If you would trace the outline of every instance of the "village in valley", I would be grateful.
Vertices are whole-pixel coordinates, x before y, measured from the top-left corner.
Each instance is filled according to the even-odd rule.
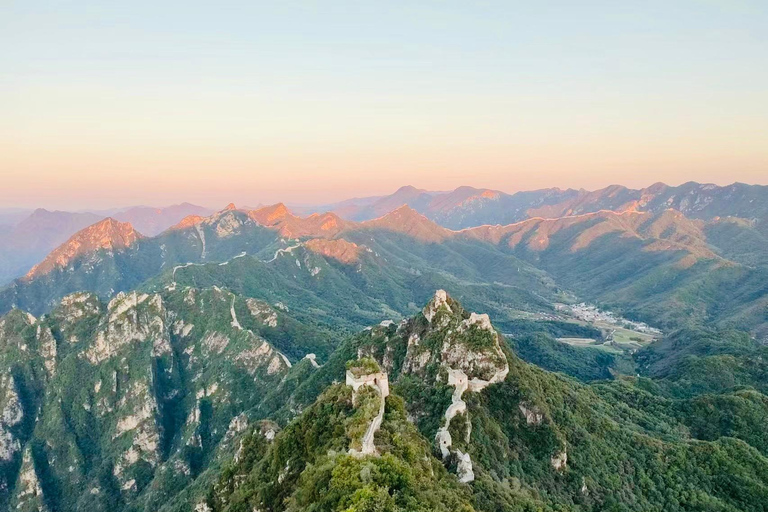
[[[582,302],[577,304],[555,304],[555,309],[559,314],[558,319],[598,328],[602,334],[601,339],[568,337],[558,338],[558,341],[575,346],[589,346],[602,349],[611,352],[633,352],[662,336],[662,331],[643,322],[633,321],[622,317],[610,311],[603,311],[596,306]]]

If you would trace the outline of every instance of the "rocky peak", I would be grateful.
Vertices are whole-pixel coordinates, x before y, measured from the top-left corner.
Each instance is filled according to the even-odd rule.
[[[180,222],[168,229],[170,230],[182,230],[193,226],[205,220],[205,217],[198,215],[189,215],[184,217]]]
[[[283,203],[277,203],[277,204],[250,211],[249,214],[250,218],[264,226],[273,226],[288,217],[292,217],[293,215]]]
[[[66,267],[77,258],[103,250],[113,251],[129,247],[143,237],[128,222],[120,222],[112,218],[107,218],[78,232],[63,244],[53,251],[39,264],[33,267],[26,275],[26,279],[30,279],[44,275],[57,268]]]
[[[643,192],[654,196],[663,192],[670,188],[669,186],[662,182],[657,182],[643,190]]]
[[[406,194],[423,193],[427,190],[419,189],[411,185],[405,185],[398,188],[398,190],[394,193],[397,194]]]
[[[445,290],[440,289],[435,292],[433,297],[423,309],[422,312],[426,319],[431,323],[440,309],[445,308],[449,314],[453,312],[448,302],[448,297]]]
[[[373,329],[370,336],[374,345],[384,342],[386,347],[361,345],[357,354],[379,354],[385,367],[392,367],[393,354],[405,352],[404,361],[400,367],[402,373],[418,375],[423,378],[437,367],[441,369],[440,375],[447,375],[447,385],[454,388],[450,404],[443,415],[442,425],[435,434],[435,441],[445,462],[455,461],[457,475],[462,482],[471,482],[475,478],[472,459],[466,450],[471,440],[471,430],[467,430],[463,439],[453,439],[451,432],[452,421],[469,423],[469,409],[464,399],[467,393],[479,392],[488,386],[504,381],[509,371],[509,363],[501,345],[501,338],[493,327],[487,314],[469,313],[443,289],[437,290],[422,312],[429,325],[418,317],[402,323],[393,334],[391,325]]]
[[[315,214],[308,217],[298,217],[289,214],[273,224],[278,229],[282,237],[296,238],[311,237],[329,238],[335,236],[350,224],[341,219],[336,215],[332,213],[326,213],[324,214]]]

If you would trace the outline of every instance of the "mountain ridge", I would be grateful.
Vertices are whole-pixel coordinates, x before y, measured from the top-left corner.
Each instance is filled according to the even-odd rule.
[[[672,186],[659,182],[644,188],[633,189],[620,185],[612,185],[596,190],[551,188],[528,191],[519,191],[511,194],[496,190],[462,186],[448,192],[433,192],[406,186],[387,196],[347,200],[340,203],[338,208],[333,204],[322,206],[322,211],[334,211],[347,220],[363,221],[381,216],[384,211],[406,203],[429,218],[448,228],[459,229],[486,224],[508,224],[536,216],[557,217],[603,210],[623,211],[630,209],[646,210],[657,213],[667,207],[672,207],[689,216],[710,220],[715,216],[722,216],[729,207],[726,203],[738,203],[732,212],[734,216],[749,218],[752,211],[764,220],[768,214],[768,186],[737,183],[723,186],[693,182]],[[317,212],[317,208],[304,208],[308,212]]]
[[[154,236],[181,220],[186,214],[210,215],[213,210],[187,203],[158,208],[142,206],[105,212],[98,211],[92,212],[86,211],[70,212],[40,208],[12,216],[13,222],[0,224],[0,284],[4,284],[27,273],[32,267],[77,232],[109,216],[117,220],[130,222],[138,231],[147,236]]]
[[[64,267],[77,258],[89,255],[99,250],[118,250],[128,248],[144,236],[134,229],[130,223],[118,221],[109,217],[78,232],[67,241],[49,254],[43,261],[36,265],[25,275],[24,279],[29,280],[43,276],[56,268]]]

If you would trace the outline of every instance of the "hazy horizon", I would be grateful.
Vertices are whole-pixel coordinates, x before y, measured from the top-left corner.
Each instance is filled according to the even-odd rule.
[[[768,65],[768,4],[754,1],[687,0],[673,3],[654,1],[632,6],[603,1],[578,6],[564,0],[546,3],[488,2],[481,4],[299,2],[291,5],[187,4],[182,9],[168,4],[81,2],[61,8],[47,1],[18,2],[0,8],[0,43],[14,50],[0,54],[0,205],[76,209],[134,205],[265,203],[319,204],[351,197],[386,194],[406,184],[441,191],[466,184],[511,192],[552,187],[597,189],[616,182],[635,188],[658,182],[768,183]]]
[[[466,186],[478,189],[486,189],[511,194],[522,191],[529,191],[541,189],[504,190],[492,187],[484,187],[466,183],[453,188],[438,190],[406,184],[377,193],[367,194],[355,194],[332,200],[324,200],[313,202],[301,202],[284,200],[279,198],[271,200],[246,200],[242,201],[224,200],[215,202],[203,200],[199,202],[182,199],[164,203],[133,202],[91,207],[86,204],[82,206],[51,206],[37,203],[17,206],[11,205],[0,205],[0,211],[7,212],[43,209],[50,211],[86,212],[108,214],[133,208],[164,208],[181,205],[186,203],[215,210],[221,210],[231,203],[238,207],[251,207],[266,206],[282,203],[289,207],[314,207],[331,205],[348,200],[387,196],[406,186],[413,186],[431,193],[443,193],[452,191],[459,187]],[[595,188],[581,187],[541,187],[550,188],[571,189],[593,191],[599,190],[612,186],[624,186],[631,189],[643,189],[660,182],[670,186],[677,186],[690,182],[696,182],[703,185],[712,184],[719,186],[726,186],[737,183],[752,185],[768,186],[768,182],[764,183],[751,183],[738,180],[720,183],[692,180],[676,183],[671,183],[658,180],[634,187],[617,182]]]

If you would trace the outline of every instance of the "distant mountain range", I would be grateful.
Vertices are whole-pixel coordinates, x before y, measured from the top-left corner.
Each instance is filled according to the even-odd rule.
[[[390,195],[351,199],[326,205],[290,207],[298,215],[333,213],[340,219],[359,222],[378,218],[405,204],[441,226],[454,230],[486,225],[506,225],[537,217],[550,219],[608,210],[616,212],[639,211],[658,213],[671,207],[689,218],[709,221],[717,217],[736,217],[752,224],[762,233],[768,233],[768,186],[737,184],[721,186],[691,182],[675,187],[659,183],[643,189],[631,189],[620,186],[611,186],[595,191],[553,188],[508,194],[500,191],[463,186],[449,192],[434,192],[405,185]],[[184,203],[162,208],[139,206],[115,211],[93,212],[65,212],[61,211],[10,209],[0,210],[0,285],[23,275],[51,251],[81,229],[107,217],[130,223],[135,230],[145,236],[153,237],[191,215],[206,217],[215,211],[208,208]]]
[[[230,206],[210,216],[190,214],[157,236],[144,236],[134,225],[108,219],[77,233],[11,285],[0,291],[0,313],[16,307],[43,314],[66,294],[87,289],[105,298],[158,278],[167,280],[171,268],[180,267],[171,278],[195,272],[193,265],[224,264],[237,257],[265,262],[296,250],[313,253],[357,272],[376,272],[377,287],[384,275],[397,282],[407,272],[442,272],[457,277],[457,253],[477,268],[466,277],[491,285],[504,281],[543,298],[551,295],[551,285],[540,279],[519,278],[512,270],[526,268],[526,277],[542,271],[552,283],[587,299],[606,302],[631,316],[672,328],[691,318],[726,325],[737,323],[763,337],[768,336],[768,285],[764,281],[768,212],[768,187],[735,184],[727,187],[689,184],[677,188],[658,185],[639,191],[614,186],[597,192],[547,190],[509,195],[464,187],[450,193],[430,193],[405,186],[392,196],[377,199],[350,217],[374,217],[364,221],[349,220],[334,212],[297,216],[282,203],[253,210]],[[445,219],[494,218],[497,213],[525,219],[506,224],[490,221],[475,227],[452,230],[427,217],[439,214]],[[514,256],[507,269],[490,268],[491,262]],[[385,307],[406,313],[400,301],[388,302]],[[520,213],[504,210],[499,203],[514,204]],[[379,216],[374,216],[406,199],[416,206],[401,204]],[[719,288],[716,301],[707,290]],[[371,258],[369,254],[386,255],[390,257]]]
[[[37,209],[33,211],[23,210],[4,210],[0,212],[0,284],[5,283],[28,272],[32,266],[39,262],[50,252],[78,231],[105,218],[105,214],[101,212],[72,212]],[[162,208],[144,207],[134,207],[112,213],[112,217],[123,222],[128,222],[138,231],[147,236],[155,236],[190,214],[211,215],[212,210],[187,203]]]
[[[686,319],[738,326],[766,339],[768,335],[768,285],[762,277],[768,267],[768,187],[737,184],[724,187],[691,183],[675,187],[659,184],[640,190],[616,186],[593,192],[554,189],[512,194],[462,187],[450,193],[429,192],[405,186],[390,196],[346,201],[334,211],[298,216],[281,203],[256,209],[228,207],[211,215],[206,209],[188,204],[163,209],[133,208],[102,220],[96,214],[37,211],[8,231],[2,241],[7,275],[23,276],[0,290],[0,314],[16,306],[38,314],[51,309],[61,297],[76,291],[92,291],[105,299],[154,279],[167,280],[169,269],[180,266],[179,275],[197,272],[192,266],[225,263],[236,257],[265,262],[298,249],[362,272],[377,272],[377,287],[384,275],[397,282],[406,272],[422,273],[441,272],[455,279],[460,258],[475,267],[470,280],[489,284],[508,282],[540,297],[549,297],[554,285],[586,299],[604,302],[628,315],[669,327],[679,326]],[[526,268],[526,277],[541,272],[547,279],[518,282],[511,269]],[[372,298],[379,306],[406,313],[401,303]],[[514,257],[508,269],[489,268],[489,261]],[[76,231],[67,239],[61,240],[68,231]],[[369,258],[388,253],[391,257]]]
[[[620,212],[634,210],[656,213],[671,207],[691,218],[709,220],[717,216],[732,216],[750,219],[764,219],[768,213],[768,186],[735,183],[727,186],[690,182],[676,187],[658,183],[643,189],[631,189],[617,185],[594,191],[552,188],[508,194],[497,190],[461,187],[449,192],[432,192],[405,185],[389,196],[352,199],[343,202],[298,210],[306,213],[333,212],[346,219],[360,221],[379,217],[404,203],[440,225],[453,229],[460,229],[487,224],[508,224],[535,217],[555,218],[607,210]]]

